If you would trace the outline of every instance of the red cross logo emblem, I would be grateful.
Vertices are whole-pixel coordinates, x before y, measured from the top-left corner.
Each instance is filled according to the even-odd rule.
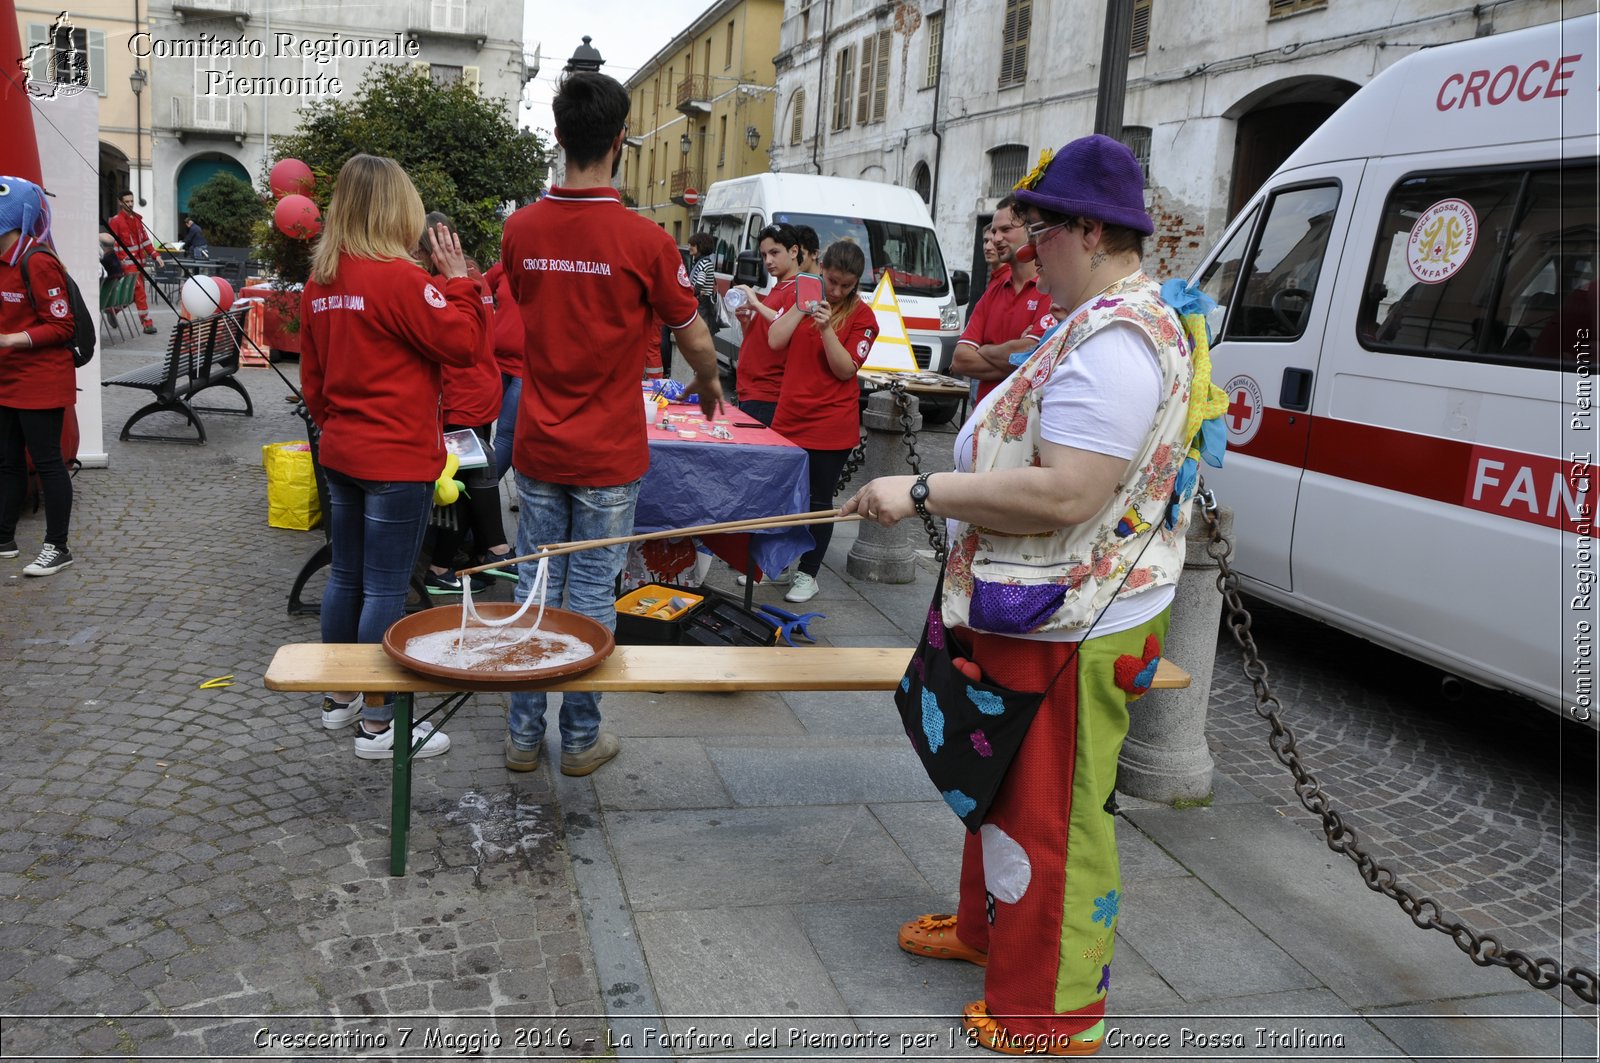
[[[1251,376],[1241,374],[1227,381],[1223,389],[1229,401],[1224,417],[1229,437],[1229,446],[1243,446],[1253,439],[1260,427],[1264,405],[1262,393],[1258,384]]]

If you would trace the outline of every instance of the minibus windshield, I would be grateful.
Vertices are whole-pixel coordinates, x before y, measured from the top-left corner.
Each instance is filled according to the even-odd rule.
[[[870,219],[791,212],[775,212],[772,221],[794,225],[809,225],[818,232],[820,250],[825,250],[831,242],[849,238],[866,252],[867,268],[861,283],[863,289],[871,290],[881,278],[883,271],[889,269],[896,293],[903,296],[944,297],[949,293],[946,271],[935,233],[927,228]]]

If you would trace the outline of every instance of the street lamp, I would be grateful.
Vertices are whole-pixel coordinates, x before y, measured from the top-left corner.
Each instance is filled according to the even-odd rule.
[[[745,138],[749,149],[753,151],[757,149],[761,138],[760,130],[755,125],[751,125],[746,128]]]
[[[582,38],[582,43],[568,60],[563,72],[569,73],[577,71],[598,72],[605,62],[600,52],[591,45],[591,37],[585,34]]]
[[[680,150],[683,155],[688,155],[692,148],[692,141],[690,136],[687,132],[681,135],[679,143],[680,145]]]
[[[136,60],[136,67],[129,76],[130,86],[135,98],[136,155],[138,202],[141,207],[147,205],[142,193],[142,119],[140,103],[143,90],[148,80],[148,76]]]

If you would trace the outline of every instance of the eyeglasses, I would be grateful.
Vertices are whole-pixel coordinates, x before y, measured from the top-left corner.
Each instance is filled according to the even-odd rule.
[[[1039,223],[1026,226],[1028,239],[1035,247],[1039,246],[1041,237],[1050,232],[1068,226],[1070,222],[1049,224]]]

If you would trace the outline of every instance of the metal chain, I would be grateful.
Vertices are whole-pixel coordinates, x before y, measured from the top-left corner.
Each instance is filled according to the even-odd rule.
[[[916,448],[918,435],[914,430],[910,407],[910,398],[902,380],[895,379],[890,382],[889,387],[899,408],[908,464],[914,474],[920,475],[920,456]],[[869,433],[863,428],[859,444],[849,455],[834,492],[835,499],[843,492],[845,487],[864,462]],[[944,533],[931,515],[922,515],[922,520],[936,561],[942,566],[946,558],[946,546]]]
[[[896,378],[891,381],[890,388],[899,411],[908,464],[914,475],[921,475],[920,456],[916,447],[918,437],[914,429],[911,405],[912,401],[903,380]],[[936,561],[942,567],[946,561],[947,547],[944,531],[931,515],[923,512],[920,516]]]
[[[1586,1003],[1600,1002],[1600,979],[1594,971],[1576,966],[1564,971],[1553,957],[1534,959],[1522,951],[1505,947],[1494,936],[1480,932],[1445,912],[1432,897],[1418,897],[1396,881],[1396,876],[1361,848],[1356,834],[1331,805],[1317,778],[1308,772],[1299,757],[1292,730],[1277,715],[1282,706],[1268,684],[1268,667],[1262,660],[1251,631],[1252,618],[1239,596],[1239,578],[1230,564],[1231,544],[1219,529],[1216,498],[1201,480],[1196,500],[1211,534],[1206,553],[1220,566],[1216,583],[1227,605],[1227,623],[1244,656],[1243,672],[1254,688],[1257,714],[1270,723],[1272,732],[1268,743],[1277,759],[1290,770],[1295,780],[1295,792],[1302,806],[1321,820],[1329,849],[1352,860],[1369,889],[1393,899],[1418,927],[1449,935],[1477,966],[1504,966],[1536,988],[1547,989],[1564,984]]]

